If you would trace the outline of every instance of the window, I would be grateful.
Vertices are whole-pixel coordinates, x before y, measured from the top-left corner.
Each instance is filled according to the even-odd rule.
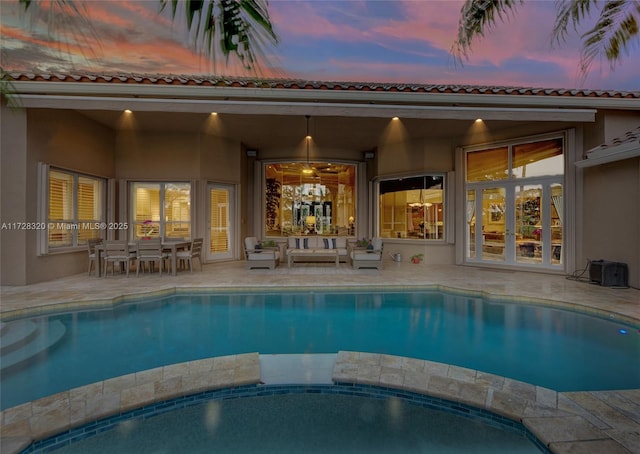
[[[445,231],[444,180],[444,175],[422,175],[410,177],[383,180],[379,182],[379,235],[384,238],[411,238],[420,239],[443,240]]]
[[[132,182],[131,186],[132,228],[132,239],[149,238],[191,238],[191,183],[183,183]]]
[[[309,163],[274,163],[265,165],[265,235],[270,236],[284,236],[303,233],[311,233],[346,236],[355,234],[356,179],[356,165],[340,163],[311,162]]]
[[[100,225],[104,220],[103,179],[57,169],[48,169],[48,183],[47,244],[49,248],[71,247],[85,245],[88,239],[100,237],[103,230]]]

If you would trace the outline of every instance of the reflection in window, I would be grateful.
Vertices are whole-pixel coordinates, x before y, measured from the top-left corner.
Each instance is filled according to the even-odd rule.
[[[356,198],[356,166],[349,164],[320,162],[302,163],[274,163],[265,165],[265,236],[286,236],[294,234],[313,233],[331,235],[355,235],[354,227]]]
[[[190,197],[191,187],[189,183],[137,183],[131,183],[132,207],[132,219],[131,228],[133,239],[146,238],[191,238],[191,195]]]
[[[386,238],[444,239],[444,176],[425,175],[424,176],[384,180],[379,183],[379,208],[380,218],[379,233],[381,237]]]
[[[564,167],[563,158],[563,148],[562,139],[549,140],[517,145],[513,145],[513,175],[517,178],[522,178],[553,175],[562,175]]]
[[[491,149],[478,151],[467,153],[466,157],[467,161],[467,182],[487,181],[502,180],[508,178],[508,147],[502,147]]]

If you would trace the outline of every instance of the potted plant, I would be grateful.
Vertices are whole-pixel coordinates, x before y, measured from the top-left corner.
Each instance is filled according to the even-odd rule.
[[[417,253],[419,254],[415,254],[410,257],[410,261],[415,264],[419,264],[423,259],[424,258],[424,254],[422,253]]]

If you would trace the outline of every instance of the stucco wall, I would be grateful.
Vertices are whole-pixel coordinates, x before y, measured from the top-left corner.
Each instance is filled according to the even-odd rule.
[[[627,263],[629,270],[629,284],[634,287],[640,287],[640,158],[634,158],[586,168],[583,172],[582,194],[583,198],[582,218],[578,220],[583,229],[583,236],[577,252],[578,264],[586,267],[588,260],[606,260]],[[585,128],[585,152],[592,148],[619,137],[640,125],[640,113],[631,111],[625,112],[599,112],[596,123]]]
[[[37,219],[28,219],[27,213],[26,174],[27,169],[26,136],[26,111],[7,108],[3,101],[0,110],[0,175],[2,186],[0,193],[0,222],[10,224],[10,228],[4,228],[0,230],[0,273],[2,285],[18,285],[26,283],[27,266],[25,253],[27,237],[27,231],[23,229],[13,229],[14,223],[23,222],[35,222]],[[11,134],[6,133],[11,130]]]
[[[73,111],[56,111],[45,109],[32,109],[27,112],[27,141],[26,180],[22,182],[27,202],[26,218],[35,220],[37,216],[37,168],[38,162],[83,173],[105,177],[114,177],[114,146],[113,131]],[[24,282],[15,282],[23,284],[49,280],[86,271],[87,263],[86,252],[84,248],[76,252],[58,253],[53,252],[43,256],[37,256],[37,232],[27,231],[27,241],[23,252],[28,271]]]

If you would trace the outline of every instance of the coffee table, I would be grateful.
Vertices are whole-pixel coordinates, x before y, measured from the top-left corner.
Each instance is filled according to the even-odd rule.
[[[339,265],[339,251],[336,249],[312,249],[308,250],[302,249],[296,249],[290,251],[288,255],[288,267],[291,268],[291,264],[295,262],[295,258],[299,257],[302,258],[321,257],[325,258],[335,259],[335,263],[337,268]]]

